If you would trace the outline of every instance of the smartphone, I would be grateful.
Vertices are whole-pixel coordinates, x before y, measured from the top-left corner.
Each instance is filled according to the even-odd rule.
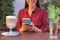
[[[22,22],[28,24],[32,23],[31,22],[31,19],[29,18],[22,18]]]

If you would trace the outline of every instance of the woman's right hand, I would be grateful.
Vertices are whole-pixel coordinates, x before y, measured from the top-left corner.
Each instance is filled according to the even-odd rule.
[[[23,32],[27,30],[30,31],[31,31],[32,27],[31,25],[24,23],[22,23],[22,27],[20,28],[19,32]]]
[[[23,32],[27,30],[27,27],[26,23],[22,23],[22,26],[19,30],[19,32]]]

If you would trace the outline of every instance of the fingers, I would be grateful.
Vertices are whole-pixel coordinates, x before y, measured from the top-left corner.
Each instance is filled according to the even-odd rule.
[[[26,27],[25,28],[29,26],[29,24],[23,23],[22,22],[22,27]]]
[[[22,32],[26,31],[26,28],[21,28],[20,27],[19,32],[23,33]]]
[[[22,23],[22,25],[25,25],[25,23]]]
[[[34,26],[34,24],[35,23],[31,22],[30,25]]]

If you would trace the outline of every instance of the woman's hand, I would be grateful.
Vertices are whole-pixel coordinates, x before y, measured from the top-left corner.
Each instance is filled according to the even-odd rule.
[[[28,24],[24,23],[22,23],[22,27],[20,28],[19,32],[23,32],[27,30],[30,32],[32,31],[31,28],[32,30],[32,26]]]
[[[35,26],[34,27],[34,23],[32,21],[30,25],[32,25],[32,31],[38,32],[42,32],[43,31]]]
[[[31,24],[22,23],[22,26],[19,31],[22,32],[26,31],[27,29],[29,32],[33,31],[38,32],[42,32],[41,29],[40,29],[35,26],[34,25],[31,21]]]
[[[19,32],[23,32],[27,30],[27,25],[24,23],[22,23],[22,26],[19,30]]]

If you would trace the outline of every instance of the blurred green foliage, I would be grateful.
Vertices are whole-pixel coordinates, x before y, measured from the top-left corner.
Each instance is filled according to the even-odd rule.
[[[58,18],[60,18],[60,8],[55,6],[56,5],[50,4],[49,4],[47,12],[48,12],[48,15],[49,19],[54,20]]]
[[[0,24],[5,24],[5,20],[7,15],[13,15],[14,9],[13,2],[16,0],[0,0]]]
[[[56,7],[60,7],[60,0],[53,0],[50,2],[56,6]]]
[[[60,0],[50,0],[52,1],[48,4],[47,8],[48,16],[49,19],[54,20],[58,18],[60,18]]]

